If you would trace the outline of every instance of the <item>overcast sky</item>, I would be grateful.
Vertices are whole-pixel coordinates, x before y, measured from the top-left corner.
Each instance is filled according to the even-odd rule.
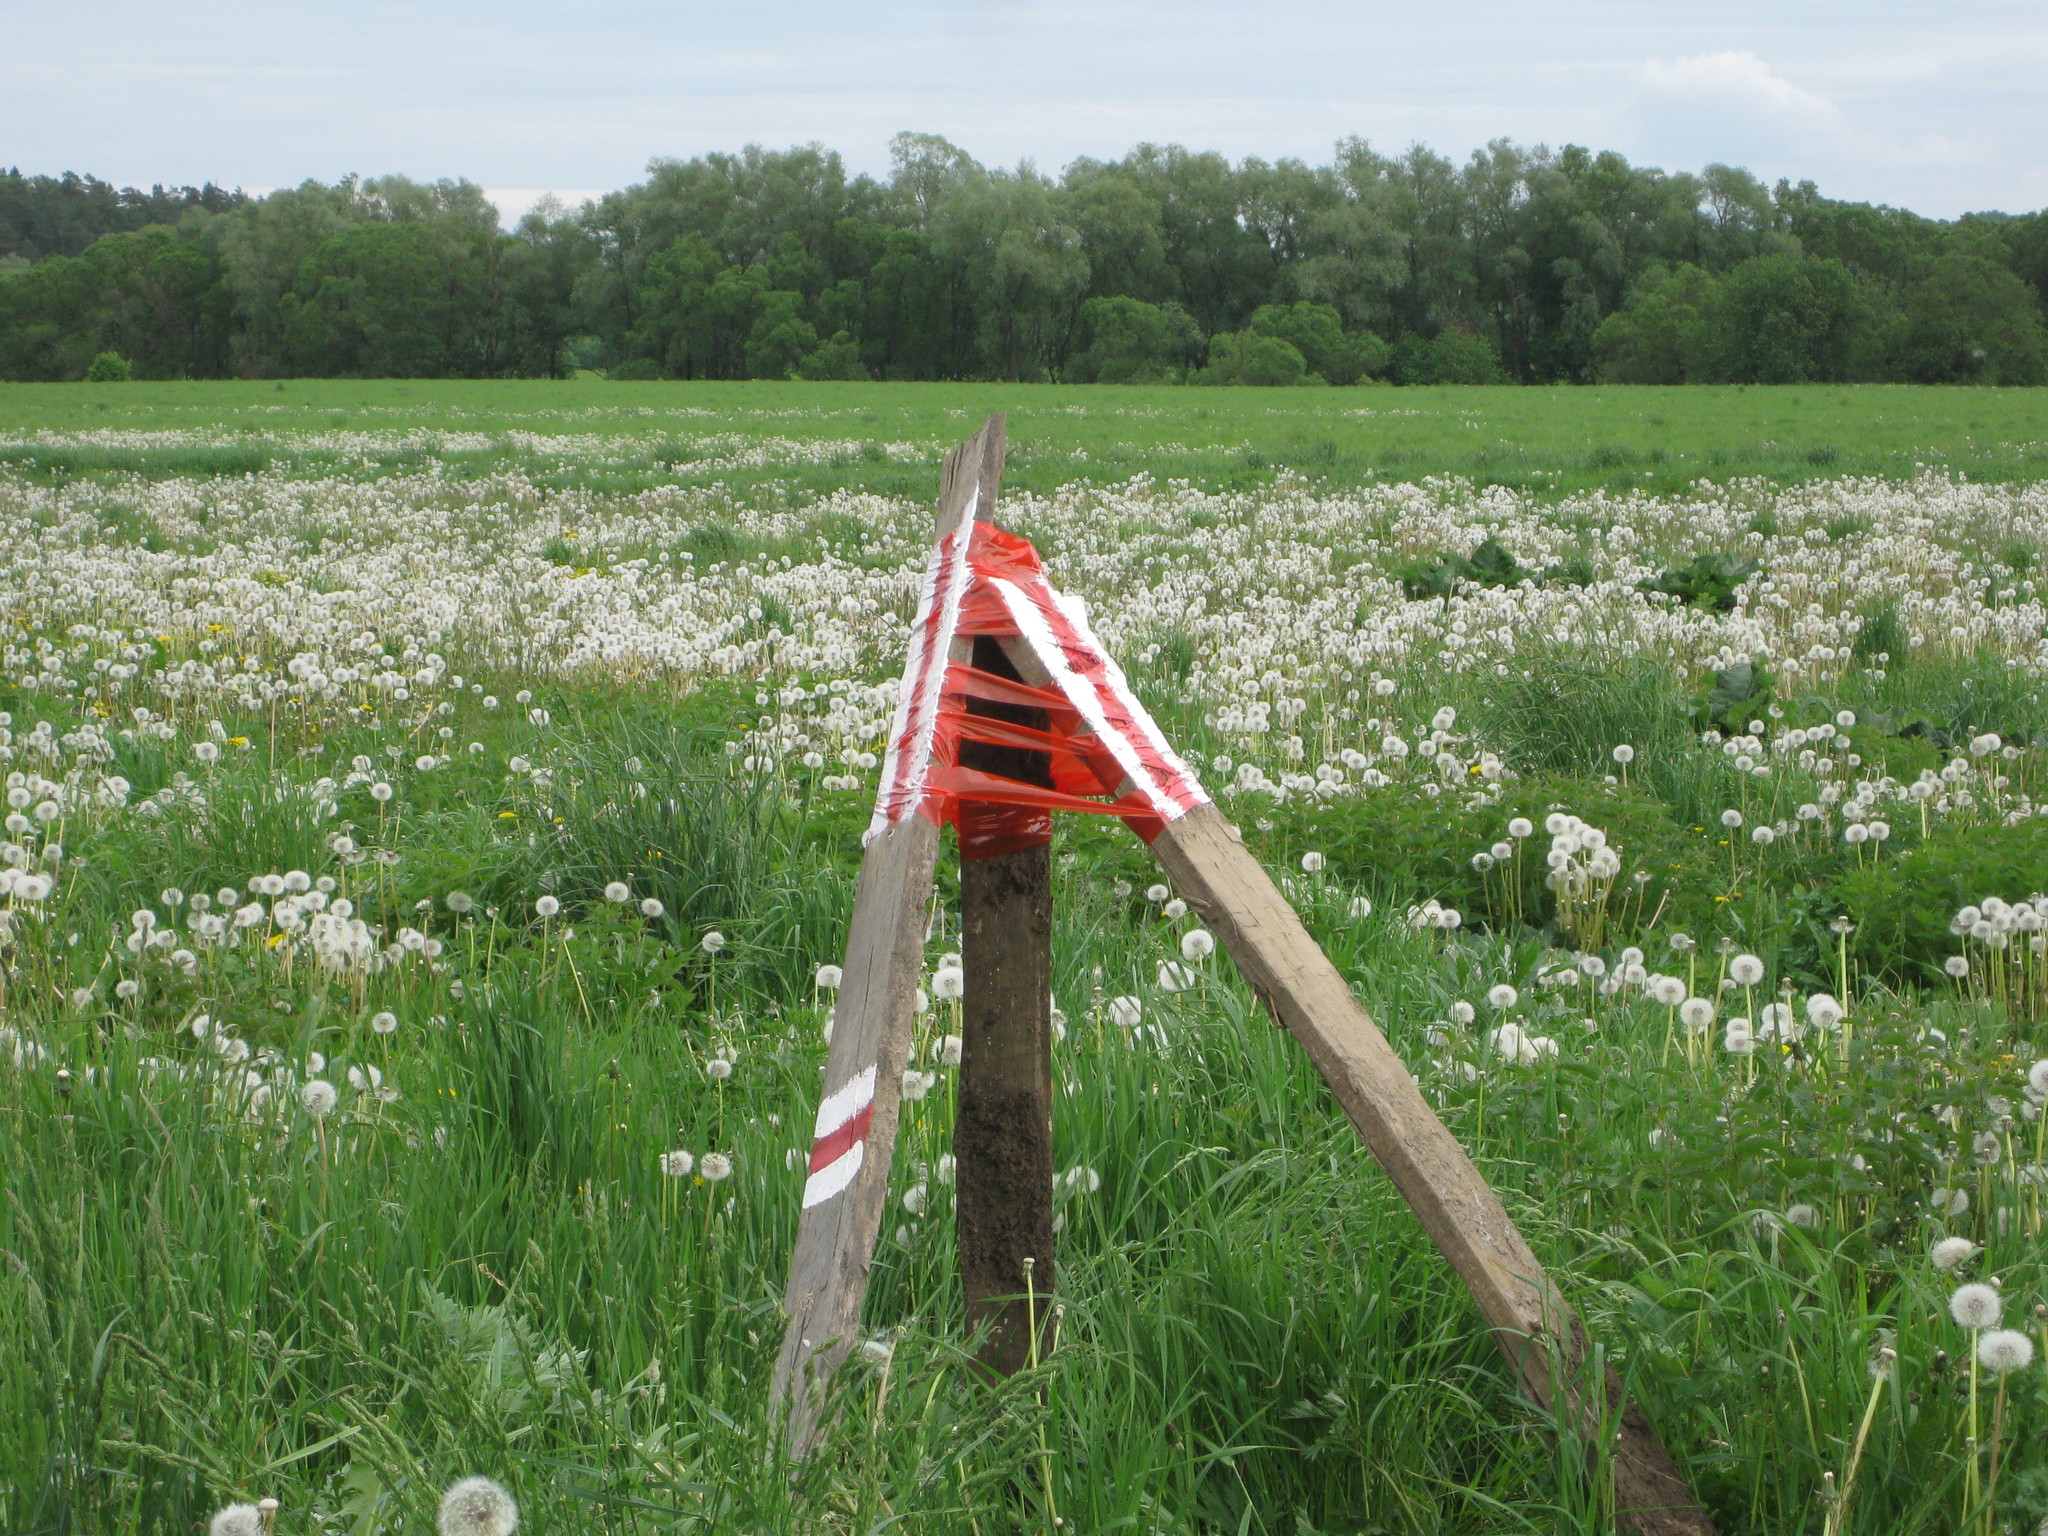
[[[858,169],[886,171],[888,136],[904,128],[945,134],[985,162],[1057,168],[1079,155],[1112,157],[1147,139],[1247,155],[1325,160],[1338,137],[1360,134],[1389,152],[1417,140],[1459,158],[1490,138],[1616,148],[1638,162],[1690,170],[1714,160],[1746,165],[1767,179],[1811,177],[1830,195],[1898,204],[1932,215],[2048,206],[2048,7],[2039,0],[1572,0],[1568,3],[1148,0],[884,0],[820,5],[789,0],[492,0],[207,0],[0,0],[0,161],[31,172],[88,171],[119,183],[215,181],[258,189],[355,172],[469,177],[515,213],[545,189],[574,198],[638,180],[651,157],[820,140]]]

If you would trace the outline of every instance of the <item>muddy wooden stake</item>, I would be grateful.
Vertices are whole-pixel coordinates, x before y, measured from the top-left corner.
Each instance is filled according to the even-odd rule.
[[[1004,808],[962,806],[960,814],[962,957],[969,984],[963,1003],[963,1039],[954,1138],[959,1260],[969,1327],[990,1326],[981,1359],[1006,1375],[1030,1361],[1032,1292],[1041,1331],[1051,1316],[1043,1298],[1053,1285],[1053,1170],[1050,1038],[1052,904],[1049,842],[967,858],[968,845],[1011,816]],[[964,742],[962,764],[1024,782],[1051,786],[1049,755],[1023,748]],[[969,701],[972,710],[1040,729],[1047,727],[1044,711],[994,702]],[[983,636],[973,642],[972,662],[979,670],[1017,677],[999,643]]]
[[[1307,1050],[1357,1131],[1463,1281],[1528,1392],[1607,1458],[1619,1523],[1640,1536],[1712,1536],[1713,1527],[1638,1406],[1625,1402],[1613,1372],[1597,1373],[1585,1330],[1465,1151],[1432,1111],[1407,1069],[1225,817],[1203,796],[1088,629],[1084,612],[1014,564],[973,577],[1016,618],[1013,632],[957,641],[945,616],[953,532],[977,514],[990,521],[1003,440],[1000,417],[948,460],[927,606],[939,612],[941,654],[1029,684],[1095,747],[1089,765],[1125,817],[1148,836],[1163,867],[1279,1021]],[[864,860],[810,1178],[785,1305],[792,1320],[772,1390],[789,1407],[788,1446],[801,1457],[819,1434],[820,1384],[852,1342],[879,1222],[937,839],[937,824],[898,805]],[[1049,1032],[1050,886],[1046,846],[1037,844],[963,862],[964,1045],[956,1142],[961,1262],[971,1321],[991,1325],[984,1359],[1007,1371],[1027,1357],[1031,1340],[1018,1297],[1028,1255],[1034,1291],[1047,1291],[1052,1261]],[[958,762],[1018,787],[1050,784],[1050,753],[963,741]],[[862,1122],[867,1154],[843,1183],[845,1088],[866,1072],[873,1119]],[[970,700],[968,707],[1041,731],[1048,716],[1022,704]],[[963,795],[957,813],[970,843],[984,810]],[[916,696],[922,675],[914,637],[905,697]],[[918,740],[913,703],[891,740]],[[892,764],[884,763],[883,806],[890,806]]]

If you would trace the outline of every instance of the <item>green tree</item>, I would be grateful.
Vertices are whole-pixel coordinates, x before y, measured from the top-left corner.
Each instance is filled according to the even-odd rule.
[[[1253,334],[1285,340],[1301,355],[1309,372],[1329,384],[1348,385],[1385,373],[1389,360],[1389,349],[1384,340],[1372,332],[1346,333],[1334,306],[1300,301],[1292,305],[1263,305],[1252,313],[1246,327]]]
[[[842,329],[836,332],[802,360],[796,376],[809,381],[864,381],[872,377],[862,360],[860,348],[848,332]]]
[[[1696,377],[1700,371],[1706,318],[1718,300],[1719,282],[1713,275],[1688,262],[1673,268],[1653,267],[1633,292],[1625,306],[1606,317],[1594,334],[1592,345],[1598,376],[1605,382],[1632,384],[1680,384]]]
[[[2042,309],[2029,285],[2010,270],[1977,253],[1955,250],[1936,259],[1901,295],[1901,321],[1893,355],[1897,376],[1914,382],[2034,385],[2048,377],[2048,334],[2044,334]]]
[[[748,377],[766,379],[790,378],[798,369],[806,357],[818,348],[817,329],[803,316],[803,295],[785,290],[766,290],[760,296],[745,348]]]
[[[1297,385],[1306,382],[1308,369],[1302,354],[1292,343],[1280,338],[1247,331],[1221,333],[1211,338],[1208,366],[1196,377],[1201,384],[1279,386]]]
[[[1703,382],[1778,383],[1849,380],[1875,373],[1883,340],[1884,315],[1876,294],[1839,260],[1781,253],[1752,257],[1734,267],[1720,283],[1705,311],[1696,377]]]
[[[125,382],[133,378],[133,370],[129,360],[114,351],[102,351],[94,357],[85,374],[85,382]]]
[[[1082,305],[1081,320],[1089,345],[1076,359],[1072,374],[1080,380],[1107,383],[1151,383],[1180,378],[1201,350],[1201,339],[1190,318],[1176,305],[1159,305],[1124,296],[1091,297]]]

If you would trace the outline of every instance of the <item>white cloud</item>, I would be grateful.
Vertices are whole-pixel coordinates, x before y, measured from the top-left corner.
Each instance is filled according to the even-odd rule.
[[[1681,162],[1696,164],[1705,160],[1779,165],[1791,156],[1839,147],[1853,133],[1844,112],[1833,100],[1807,90],[1778,74],[1755,53],[1727,51],[1647,63],[1640,72],[1632,108],[1642,132],[1652,144],[1668,147]]]

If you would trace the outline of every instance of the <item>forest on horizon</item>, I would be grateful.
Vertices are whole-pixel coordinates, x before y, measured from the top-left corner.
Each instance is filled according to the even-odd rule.
[[[1143,145],[1117,160],[1078,159],[1057,175],[986,167],[942,137],[899,134],[888,177],[849,174],[839,154],[816,144],[652,161],[646,180],[571,209],[550,200],[506,230],[482,189],[469,181],[353,177],[254,196],[214,186],[123,190],[89,176],[0,172],[0,378],[547,377],[599,369],[614,378],[762,378],[1247,383],[2048,382],[2048,211],[1932,220],[1898,208],[1825,198],[1811,181],[1767,185],[1738,167],[1669,174],[1610,153],[1492,143],[1460,165],[1419,145],[1391,157],[1351,138],[1322,166]]]

